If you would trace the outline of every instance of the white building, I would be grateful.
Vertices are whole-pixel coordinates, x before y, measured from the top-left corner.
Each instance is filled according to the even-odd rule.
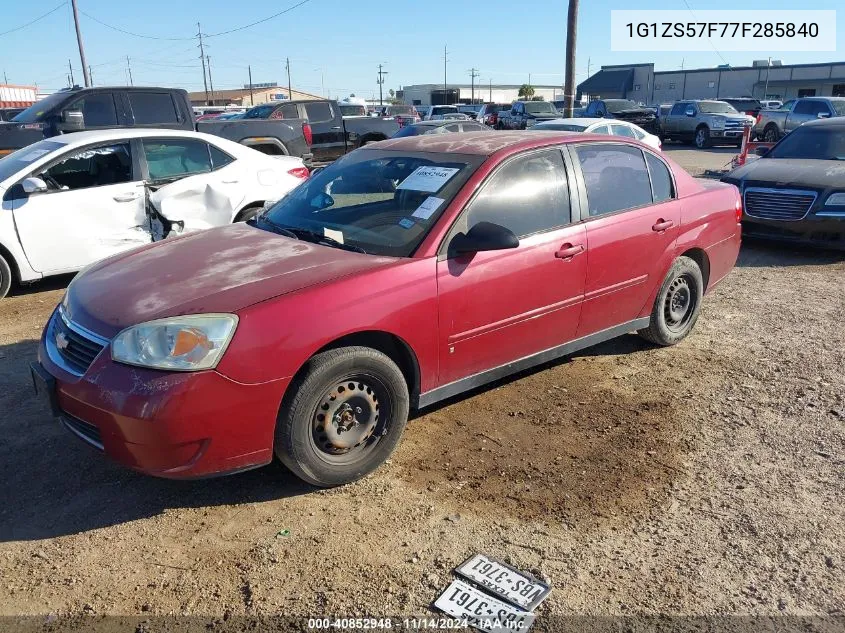
[[[444,93],[444,84],[424,84],[404,86],[401,90],[397,91],[397,98],[408,105],[432,105],[470,103],[474,100],[475,103],[491,102],[496,103],[510,103],[519,99],[518,94],[520,85],[486,84],[476,84],[473,88],[472,84],[447,84]],[[541,97],[547,101],[563,100],[563,88],[559,85],[532,85],[535,91],[534,98]]]

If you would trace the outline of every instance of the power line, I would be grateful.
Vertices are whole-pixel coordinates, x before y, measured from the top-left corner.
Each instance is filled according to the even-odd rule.
[[[179,38],[154,36],[136,33],[111,25],[85,12],[80,10],[81,13],[88,18],[108,28],[123,34],[145,39],[171,41],[186,41],[196,39],[195,37],[177,37]]]
[[[67,1],[64,1],[53,9],[42,15],[24,24],[6,31],[0,32],[0,36],[6,35],[23,29],[36,23],[54,13],[62,8],[67,5]]]
[[[311,1],[312,0],[302,0],[301,2],[275,14],[249,24],[225,31],[213,34],[207,36],[208,38],[220,36],[244,30],[268,21],[285,14]]]

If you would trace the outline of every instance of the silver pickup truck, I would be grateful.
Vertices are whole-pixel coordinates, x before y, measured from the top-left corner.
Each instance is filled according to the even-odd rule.
[[[680,140],[684,142],[694,142],[697,148],[705,148],[717,143],[726,144],[741,145],[744,126],[754,123],[753,117],[740,113],[728,103],[716,100],[687,100],[674,103],[669,113],[663,119],[661,129],[661,138],[668,140]]]
[[[845,97],[806,97],[788,101],[776,110],[761,110],[753,130],[753,135],[766,142],[776,142],[783,136],[804,123],[813,120],[832,117],[845,116]]]

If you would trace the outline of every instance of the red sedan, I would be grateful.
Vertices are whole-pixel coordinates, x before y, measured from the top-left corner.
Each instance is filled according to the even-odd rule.
[[[734,266],[740,243],[741,202],[735,186],[695,180],[665,157],[637,141],[605,136],[531,132],[416,136],[368,145],[333,163],[251,222],[182,236],[103,260],[77,275],[44,331],[32,379],[66,429],[128,467],[162,477],[199,477],[235,472],[267,464],[275,455],[298,476],[317,486],[336,486],[364,476],[384,462],[397,446],[411,408],[423,407],[514,372],[635,330],[657,345],[675,345],[691,333],[704,297]]]

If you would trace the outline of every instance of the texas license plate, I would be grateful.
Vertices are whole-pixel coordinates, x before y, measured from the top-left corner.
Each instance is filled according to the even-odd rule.
[[[508,565],[497,560],[477,553],[457,568],[456,573],[483,586],[488,588],[510,603],[530,611],[538,605],[549,595],[551,588],[546,584],[525,573],[519,571]]]
[[[494,633],[514,633],[527,631],[533,623],[535,615],[518,608],[485,593],[463,581],[455,579],[435,601],[434,606],[449,615],[460,620],[465,620],[470,625],[479,630]]]

